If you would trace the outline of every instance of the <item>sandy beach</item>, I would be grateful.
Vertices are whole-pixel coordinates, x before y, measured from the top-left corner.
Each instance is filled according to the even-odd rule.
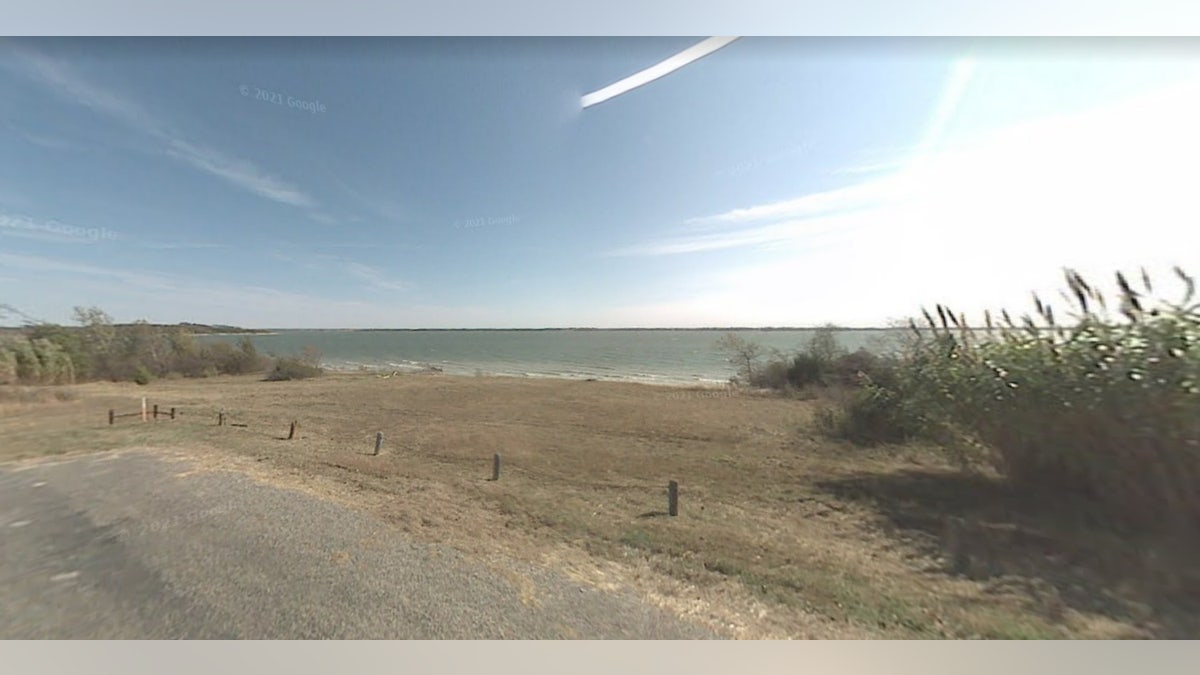
[[[500,555],[554,568],[597,588],[631,590],[662,608],[738,638],[953,637],[1178,637],[1196,631],[1192,616],[1147,589],[1088,564],[1089,541],[1073,538],[1069,525],[1034,521],[1026,505],[987,476],[965,477],[921,447],[860,450],[824,439],[811,426],[816,403],[756,394],[604,382],[414,374],[390,376],[337,373],[306,381],[264,382],[256,376],[157,381],[147,385],[96,383],[48,388],[8,388],[0,402],[0,463],[37,462],[49,456],[148,448],[187,457],[206,470],[229,470],[378,514],[420,540],[453,547],[480,560]],[[136,415],[108,422],[108,412],[139,413],[143,396],[160,410],[160,420],[144,422]],[[668,481],[679,485],[679,515],[666,515]],[[944,531],[947,513],[967,519],[968,529],[950,535]],[[492,481],[493,455],[501,455],[501,479]],[[949,560],[967,557],[967,570],[952,571]],[[382,453],[372,454],[381,431]]]

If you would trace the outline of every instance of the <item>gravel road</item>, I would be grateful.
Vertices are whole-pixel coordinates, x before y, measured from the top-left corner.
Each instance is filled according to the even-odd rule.
[[[710,639],[720,637],[641,602],[636,596],[586,588],[555,571],[522,564],[487,565],[446,548],[414,542],[382,520],[303,493],[264,484],[233,472],[188,471],[187,465],[144,451],[0,467],[0,639]]]

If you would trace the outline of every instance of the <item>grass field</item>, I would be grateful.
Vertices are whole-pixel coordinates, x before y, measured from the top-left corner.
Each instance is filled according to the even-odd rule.
[[[734,395],[623,383],[416,375],[389,378],[338,374],[305,381],[263,382],[255,376],[160,381],[145,386],[105,383],[38,388],[0,387],[0,462],[145,446],[188,455],[207,468],[236,470],[352,504],[392,521],[419,539],[446,543],[482,557],[503,554],[559,567],[592,584],[633,587],[651,601],[742,638],[1193,638],[1200,635],[1200,605],[1169,543],[1110,533],[1087,522],[1085,514],[1016,494],[991,475],[961,473],[928,448],[910,446],[865,450],[825,440],[813,428],[814,403],[741,393]],[[143,423],[133,416],[108,426],[107,411],[137,412],[142,398],[178,410],[177,420]],[[680,515],[667,517],[666,485],[672,479],[680,485]],[[493,452],[502,455],[502,478],[491,482]],[[385,434],[383,454],[372,457],[376,431]],[[286,440],[291,421],[299,421],[299,438]],[[246,426],[216,426],[221,409],[229,422]]]

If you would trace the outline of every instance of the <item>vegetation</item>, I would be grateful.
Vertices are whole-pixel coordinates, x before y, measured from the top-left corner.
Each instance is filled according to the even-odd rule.
[[[837,326],[827,325],[815,330],[805,346],[793,354],[774,353],[763,362],[764,351],[761,346],[730,333],[719,341],[718,346],[738,369],[735,381],[755,387],[790,393],[808,392],[814,389],[839,389],[855,385],[868,376],[877,381],[890,382],[893,376],[894,360],[871,352],[865,349],[849,352],[837,342]]]
[[[0,384],[65,384],[88,380],[133,381],[144,386],[155,379],[171,377],[203,377],[224,374],[236,375],[270,371],[299,374],[318,367],[301,357],[273,358],[260,354],[249,337],[242,337],[236,345],[224,342],[198,344],[193,335],[217,329],[244,332],[238,329],[187,324],[172,326],[153,325],[143,321],[130,324],[116,324],[108,314],[98,308],[76,307],[74,317],[78,326],[63,326],[46,323],[34,323],[19,331],[0,334]]]
[[[1194,303],[1195,280],[1176,267],[1185,292],[1182,302],[1149,301],[1154,285],[1143,270],[1139,289],[1117,272],[1118,301],[1115,316],[1103,294],[1074,271],[1067,270],[1064,297],[1071,305],[1071,324],[1062,324],[1049,304],[1034,296],[1037,320],[1027,313],[1017,322],[1004,310],[998,323],[987,313],[982,339],[968,325],[965,317],[939,305],[935,316],[925,311],[925,329],[911,323],[914,339],[896,362],[890,382],[865,379],[862,386],[821,414],[825,429],[856,442],[872,443],[919,439],[934,441],[964,462],[985,464],[1014,485],[1041,494],[1083,496],[1112,523],[1192,531],[1200,524],[1200,304]]]
[[[274,367],[266,377],[267,381],[280,381],[306,379],[321,375],[323,371],[320,365],[321,355],[316,349],[310,346],[305,348],[300,355],[283,357],[276,360]]]

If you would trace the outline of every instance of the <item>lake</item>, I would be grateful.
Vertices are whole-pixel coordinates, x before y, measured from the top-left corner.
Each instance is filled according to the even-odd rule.
[[[717,347],[718,340],[729,331],[715,330],[397,330],[393,331],[353,330],[285,330],[270,334],[249,336],[262,352],[280,355],[295,353],[310,345],[320,351],[324,366],[337,370],[413,371],[436,367],[447,373],[579,379],[620,380],[668,384],[716,384],[726,382],[736,371]],[[806,344],[814,332],[810,330],[744,330],[731,332],[765,347],[791,353]],[[864,348],[874,351],[886,349],[887,341],[900,333],[894,330],[842,330],[835,333],[841,345],[850,350]],[[242,336],[222,335],[202,339],[236,341]]]

